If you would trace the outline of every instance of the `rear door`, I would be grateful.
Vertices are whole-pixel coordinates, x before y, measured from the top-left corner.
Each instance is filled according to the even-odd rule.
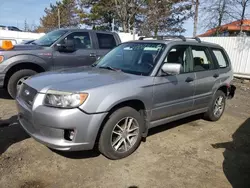
[[[109,33],[106,33],[98,32],[96,33],[97,49],[98,47],[97,52],[97,58],[100,57],[104,56],[106,54],[111,50],[117,46],[119,41],[118,42],[116,38],[113,34]]]
[[[192,50],[192,57],[194,65],[194,70],[196,77],[195,81],[196,89],[195,87],[194,104],[194,108],[198,109],[205,108],[207,107],[212,99],[213,94],[215,90],[218,86],[220,81],[219,79],[220,75],[218,70],[218,66],[217,64],[212,57],[208,48],[207,47],[197,46],[191,46]]]
[[[96,49],[94,49],[94,43],[89,32],[73,32],[68,35],[58,43],[60,44],[64,44],[66,40],[70,39],[74,41],[75,48],[75,52],[63,52],[55,51],[53,55],[55,69],[65,68],[81,66],[89,65],[93,64],[96,60]]]

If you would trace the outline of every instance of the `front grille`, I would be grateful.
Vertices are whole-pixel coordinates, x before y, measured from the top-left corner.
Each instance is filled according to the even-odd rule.
[[[23,86],[21,88],[20,94],[20,98],[29,105],[32,106],[35,96],[36,96],[37,92],[34,88],[32,88],[29,86],[25,84],[23,84]]]

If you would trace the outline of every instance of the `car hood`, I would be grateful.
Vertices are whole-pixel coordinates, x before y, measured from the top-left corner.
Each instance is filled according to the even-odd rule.
[[[14,45],[14,48],[10,50],[4,50],[0,48],[0,51],[7,51],[5,52],[12,51],[24,51],[28,50],[26,51],[35,50],[39,50],[44,48],[44,47],[36,45],[30,44],[21,44],[19,45]]]
[[[49,90],[67,91],[74,92],[78,92],[83,91],[94,88],[107,85],[133,80],[144,78],[144,76],[133,75],[122,72],[103,69],[92,67],[80,67],[77,68],[62,70],[54,72],[47,72],[40,74],[36,75],[25,81],[25,83],[38,91],[38,92],[45,93]]]

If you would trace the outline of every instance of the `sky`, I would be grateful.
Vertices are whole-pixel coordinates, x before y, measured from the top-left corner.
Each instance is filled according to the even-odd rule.
[[[25,20],[25,18],[27,23],[30,27],[31,26],[33,25],[38,26],[40,22],[40,16],[41,18],[44,14],[44,9],[49,6],[50,3],[56,4],[54,3],[58,0],[0,0],[0,25],[9,25],[16,26],[21,29],[23,29]],[[193,21],[194,20],[190,19],[185,22],[184,27],[186,29],[185,36],[192,36],[193,30]],[[202,32],[200,29],[198,33]]]

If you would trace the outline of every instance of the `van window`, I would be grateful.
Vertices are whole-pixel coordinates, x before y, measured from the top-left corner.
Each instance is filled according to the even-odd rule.
[[[216,58],[220,68],[225,68],[229,65],[228,64],[227,60],[226,60],[224,55],[223,54],[221,50],[217,49],[213,49],[213,52]]]
[[[99,48],[102,49],[114,49],[112,48],[116,47],[116,42],[113,35],[111,34],[98,33],[96,34],[97,36],[98,41],[99,45]]]

